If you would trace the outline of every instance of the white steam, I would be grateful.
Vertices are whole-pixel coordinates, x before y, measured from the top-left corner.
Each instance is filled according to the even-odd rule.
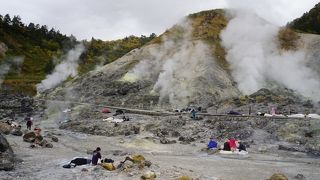
[[[56,66],[52,74],[48,75],[47,75],[46,79],[42,80],[41,83],[37,84],[37,88],[38,92],[42,92],[46,90],[54,87],[61,83],[62,81],[66,80],[69,76],[73,77],[77,75],[78,61],[80,56],[84,51],[85,49],[83,44],[78,44],[74,49],[70,50],[62,60],[61,63]]]
[[[128,73],[123,78],[128,80],[149,79],[156,82],[151,93],[157,93],[159,96],[160,102],[169,100],[170,104],[176,107],[182,107],[191,102],[198,104],[203,102],[203,94],[209,95],[210,97],[219,96],[215,94],[224,94],[221,92],[217,92],[219,88],[217,84],[231,84],[224,71],[220,67],[215,64],[211,51],[207,45],[200,41],[196,41],[192,39],[192,27],[189,22],[186,20],[176,26],[176,30],[172,31],[170,35],[162,39],[163,41],[161,45],[155,45],[148,49],[149,58],[141,61]],[[212,99],[205,99],[204,101],[212,102]],[[233,90],[226,90],[226,92],[230,92]]]
[[[307,97],[314,98],[320,101],[320,81],[318,75],[307,66],[306,54],[304,50],[292,51],[286,51],[284,52],[279,49],[278,34],[280,27],[275,26],[260,18],[255,14],[248,11],[238,11],[234,13],[234,18],[230,20],[228,25],[221,35],[222,39],[222,43],[227,52],[226,60],[231,64],[232,71],[232,75],[238,84],[238,88],[245,94],[249,94],[253,93],[261,88],[266,87],[268,82],[275,82],[278,84],[294,90]]]
[[[7,61],[5,61],[1,64],[0,65],[0,88],[2,84],[6,75],[7,75],[12,67],[12,65],[13,67],[14,65],[17,70],[20,70],[20,66],[21,66],[24,60],[24,58],[22,57],[14,57],[14,58]]]

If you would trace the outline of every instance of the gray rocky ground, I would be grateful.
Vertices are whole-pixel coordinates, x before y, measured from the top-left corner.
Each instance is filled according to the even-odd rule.
[[[174,179],[186,175],[192,178],[205,179],[266,179],[275,173],[283,173],[290,179],[294,179],[298,174],[302,174],[305,179],[316,179],[320,176],[319,149],[319,131],[313,127],[318,127],[319,120],[309,119],[290,119],[257,117],[205,116],[202,120],[196,121],[190,119],[188,114],[181,116],[154,116],[138,114],[125,114],[130,117],[130,121],[123,122],[116,125],[110,122],[102,121],[102,119],[112,115],[114,111],[110,114],[102,114],[100,109],[82,105],[73,109],[68,122],[59,123],[65,116],[49,114],[45,117],[35,116],[35,124],[43,129],[44,138],[54,136],[59,139],[57,143],[50,140],[54,148],[44,148],[40,147],[31,149],[28,143],[24,142],[20,136],[6,135],[7,139],[16,155],[16,160],[21,158],[22,162],[17,162],[13,171],[1,171],[0,176],[6,179],[126,179],[140,179],[141,175],[148,171],[153,171],[158,175],[157,179]],[[134,169],[128,172],[108,171],[100,167],[82,166],[71,169],[65,169],[61,167],[75,157],[91,157],[88,153],[98,146],[102,147],[102,156],[114,159],[116,165],[128,155],[141,154],[153,163],[150,168],[146,167],[142,170]],[[228,136],[238,137],[249,145],[249,155],[230,155],[214,154],[210,155],[202,150],[212,134],[221,142]],[[135,133],[134,126],[139,127],[139,131]],[[173,144],[162,144],[169,141]]]

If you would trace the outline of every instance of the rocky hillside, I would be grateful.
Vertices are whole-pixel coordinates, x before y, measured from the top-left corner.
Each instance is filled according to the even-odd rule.
[[[241,94],[237,89],[228,71],[228,65],[224,58],[224,51],[220,44],[220,31],[226,26],[227,21],[222,10],[216,10],[203,12],[191,15],[183,21],[179,23],[146,46],[132,51],[116,61],[86,75],[77,78],[50,93],[51,98],[65,99],[65,94],[72,95],[77,100],[104,103],[110,105],[120,105],[130,107],[150,108],[159,105],[170,105],[180,107],[185,106],[190,103],[207,105],[212,102]]]
[[[230,60],[238,55],[233,55],[234,51],[227,46],[226,42],[222,42],[222,33],[233,18],[223,10],[211,10],[190,15],[160,36],[153,40],[146,46],[134,50],[112,63],[108,64],[97,70],[76,78],[50,92],[46,92],[49,98],[55,99],[81,101],[102,104],[149,109],[158,108],[181,108],[191,104],[208,107],[225,102],[229,108],[245,105],[253,102],[248,100],[246,95],[239,87],[239,82],[248,80],[249,84],[252,72],[248,72],[244,79],[239,79],[234,64],[230,64]],[[295,64],[289,65],[297,69],[298,76],[306,76],[315,75],[313,71],[319,72],[318,48],[317,48],[320,38],[315,35],[298,34],[287,28],[281,29],[275,26],[268,25],[267,22],[257,17],[253,17],[258,22],[257,26],[266,25],[275,32],[276,39],[267,36],[267,43],[276,44],[271,48],[267,47],[266,52],[278,51],[273,54],[263,54],[268,62],[264,66],[276,66],[271,68],[278,69],[279,66],[288,66],[287,62],[290,58],[301,60],[303,56],[307,57],[305,62],[306,66],[299,69],[298,60],[291,60]],[[276,76],[265,71],[266,81],[261,88],[276,89],[279,93],[273,98],[259,96],[254,102],[261,103],[268,107],[270,102],[270,106],[278,106],[293,99],[295,104],[300,104],[305,99],[298,93],[315,93],[303,86],[296,86],[293,81],[288,83],[290,76],[281,74],[279,82]],[[239,57],[246,59],[251,57],[240,52]],[[282,93],[281,89],[291,89],[295,90]],[[249,62],[248,69],[256,64]],[[238,103],[240,97],[245,103]],[[252,54],[249,49],[248,53],[255,56],[256,51]],[[259,69],[252,69],[253,73],[260,70]],[[243,43],[240,48],[245,45],[246,38]],[[305,79],[299,77],[304,84]],[[317,87],[317,83],[310,86]],[[266,38],[263,34],[260,38]],[[281,62],[278,66],[274,64]]]

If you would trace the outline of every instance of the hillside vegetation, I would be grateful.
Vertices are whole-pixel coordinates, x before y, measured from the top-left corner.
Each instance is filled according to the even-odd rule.
[[[74,38],[76,37],[63,35],[58,31],[52,28],[49,31],[47,26],[32,23],[24,24],[19,16],[15,16],[12,18],[8,14],[4,16],[0,15],[0,64],[11,64],[11,70],[5,75],[3,85],[1,86],[10,88],[12,92],[21,92],[35,95],[36,91],[35,85],[45,78],[47,74],[50,74],[53,70],[55,65],[59,63],[59,58],[78,43],[81,43]],[[93,69],[98,65],[103,65],[111,62],[121,57],[133,49],[138,48],[149,42],[151,40],[157,35],[152,34],[148,37],[144,36],[138,37],[134,36],[130,36],[123,39],[112,41],[107,41],[97,40],[93,38],[89,41],[82,41],[86,48],[86,52],[82,54],[78,71],[81,75]],[[17,65],[13,63],[16,58],[24,59],[22,65]]]
[[[302,15],[304,16],[301,17],[296,19],[287,25],[300,32],[318,34],[320,34],[320,3],[317,4],[317,5],[308,12]]]
[[[31,93],[34,91],[32,85],[37,83],[46,77],[44,76],[53,70],[54,66],[52,58],[55,56],[59,56],[64,53],[63,49],[69,49],[75,42],[75,40],[60,33],[60,32],[53,29],[49,30],[45,25],[41,26],[38,24],[30,23],[27,25],[23,24],[19,16],[14,16],[12,19],[8,14],[4,16],[0,16],[0,41],[7,50],[0,55],[0,64],[8,63],[10,64],[13,59],[17,57],[21,57],[24,59],[21,67],[13,68],[8,73],[5,78],[4,85],[11,86],[15,89],[19,89]]]

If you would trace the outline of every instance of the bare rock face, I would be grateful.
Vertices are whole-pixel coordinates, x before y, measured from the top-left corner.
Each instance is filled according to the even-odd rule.
[[[0,170],[10,171],[11,170],[14,168],[14,156],[13,151],[11,147],[5,137],[0,133]]]
[[[168,36],[162,40],[161,44],[150,44],[139,49],[134,50],[117,60],[85,75],[76,78],[48,93],[48,97],[52,99],[64,99],[65,94],[76,94],[75,100],[80,100],[84,102],[99,103],[105,102],[109,105],[120,106],[135,108],[152,109],[156,107],[166,108],[176,106],[184,107],[190,104],[198,104],[206,108],[210,103],[222,100],[228,97],[237,97],[240,93],[228,71],[219,63],[212,49],[211,45],[206,43],[200,39],[195,39],[192,37],[193,27],[187,22],[181,24],[177,25],[179,34]]]
[[[25,115],[27,113],[32,113],[34,109],[34,99],[31,97],[21,94],[15,93],[17,94],[13,94],[9,92],[4,91],[2,92],[1,90],[0,95],[0,100],[1,98],[0,105],[0,118],[9,118],[14,119],[14,117],[23,114],[21,115]]]

